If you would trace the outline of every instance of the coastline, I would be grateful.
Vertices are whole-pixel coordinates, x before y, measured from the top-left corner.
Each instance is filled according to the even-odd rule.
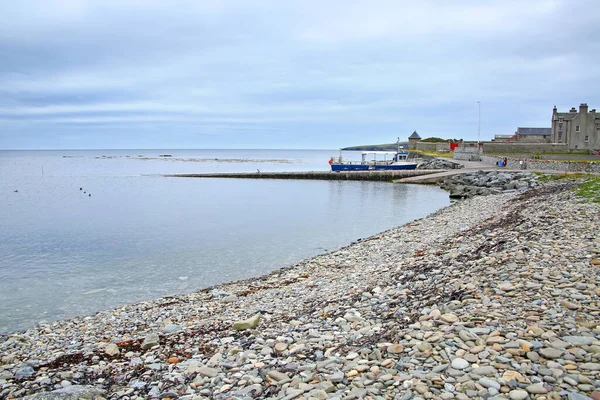
[[[150,398],[178,397],[193,398],[271,397],[358,398],[365,397],[422,396],[426,398],[453,398],[522,395],[547,395],[567,391],[593,393],[599,385],[600,334],[596,267],[588,263],[598,258],[599,204],[574,202],[567,183],[560,183],[525,192],[473,198],[448,206],[427,217],[381,233],[329,253],[322,254],[263,276],[224,284],[192,293],[133,304],[87,316],[45,324],[20,333],[0,338],[0,397],[19,396],[47,390],[86,390],[109,397]],[[260,313],[261,317],[256,329],[233,331],[233,323]],[[145,349],[144,339],[158,333],[158,343]],[[575,344],[562,339],[566,337],[584,337]],[[586,235],[589,243],[572,240]],[[574,369],[581,382],[569,377]],[[569,277],[569,283],[553,277]]]

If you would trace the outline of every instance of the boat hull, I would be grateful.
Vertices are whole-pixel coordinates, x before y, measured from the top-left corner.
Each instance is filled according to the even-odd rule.
[[[390,165],[361,165],[339,164],[331,164],[331,170],[335,172],[346,171],[358,171],[381,170],[416,170],[417,164]]]

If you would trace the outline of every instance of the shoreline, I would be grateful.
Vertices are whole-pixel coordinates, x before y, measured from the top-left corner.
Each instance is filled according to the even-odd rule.
[[[529,261],[520,247],[537,249],[535,242],[519,242],[531,232],[520,232],[528,217],[544,224],[549,214],[540,214],[539,208],[566,207],[572,212],[562,218],[589,230],[579,214],[585,210],[560,183],[525,192],[475,198],[453,204],[419,220],[394,228],[263,276],[218,285],[195,292],[132,304],[91,315],[44,324],[17,334],[0,337],[0,397],[19,396],[46,390],[89,390],[107,397],[151,398],[168,397],[204,398],[312,396],[316,398],[353,398],[404,395],[446,399],[507,393],[536,395],[555,391],[550,386],[569,374],[565,368],[582,360],[592,369],[581,369],[583,383],[576,382],[574,391],[592,393],[599,386],[600,350],[599,338],[598,291],[591,301],[568,297],[555,308],[539,291],[546,290],[543,280],[533,279],[533,286],[517,282],[554,270],[549,261],[570,254],[568,247],[562,252],[535,252],[537,264]],[[545,358],[536,352],[551,348],[564,332],[554,332],[544,323],[548,309],[572,322],[583,316],[595,326],[563,329],[579,333],[583,337],[584,355],[565,347],[554,357]],[[586,293],[596,290],[592,282],[598,275],[591,270],[582,275],[578,250],[570,261],[578,280],[570,286]],[[537,353],[551,373],[532,380],[529,353]],[[261,314],[260,322],[255,329],[233,331],[233,323]],[[529,292],[539,295],[540,304],[529,304],[518,297]],[[597,234],[590,230],[591,246],[586,256],[591,260],[593,248],[600,250]],[[592,212],[588,217],[598,226],[599,205],[585,203]],[[513,388],[504,376],[510,370],[521,375]],[[507,310],[528,310],[523,320],[515,320]],[[543,232],[534,229],[536,239],[553,249]],[[158,333],[158,343],[148,347],[143,342]],[[572,227],[566,224],[559,226],[568,235]],[[489,276],[498,278],[499,283],[489,282]]]

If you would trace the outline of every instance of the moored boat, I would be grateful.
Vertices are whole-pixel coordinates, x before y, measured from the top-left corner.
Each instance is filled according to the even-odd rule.
[[[340,157],[332,157],[329,161],[332,171],[336,172],[343,171],[358,171],[381,170],[412,170],[416,169],[418,162],[409,159],[409,152],[399,150],[394,152],[384,151],[366,151],[362,152],[362,157],[361,161],[352,161],[343,159],[340,151]]]

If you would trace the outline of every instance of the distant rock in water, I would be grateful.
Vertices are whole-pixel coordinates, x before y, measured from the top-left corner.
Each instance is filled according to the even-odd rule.
[[[343,151],[396,151],[398,148],[398,143],[393,143],[389,144],[365,145],[347,147],[340,149]],[[408,149],[408,142],[400,142],[399,144],[401,149]]]

